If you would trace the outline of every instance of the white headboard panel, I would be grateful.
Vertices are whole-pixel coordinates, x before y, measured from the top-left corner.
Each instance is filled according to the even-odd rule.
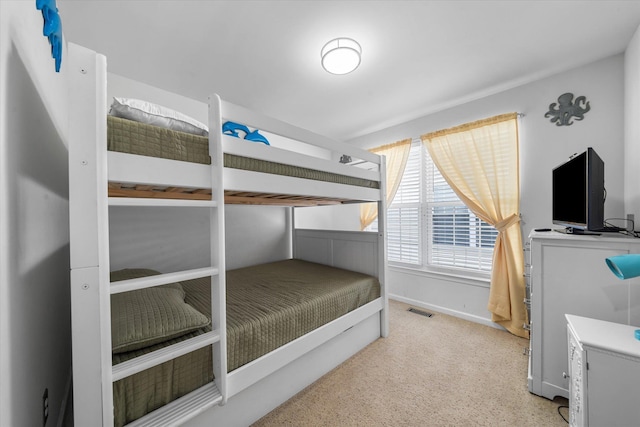
[[[375,277],[379,277],[378,233],[368,232],[336,231],[297,229],[294,233],[294,258],[324,264],[371,275]]]

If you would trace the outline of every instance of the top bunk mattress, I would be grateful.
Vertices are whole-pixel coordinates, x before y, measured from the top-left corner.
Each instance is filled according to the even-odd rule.
[[[107,115],[107,149],[111,151],[204,164],[210,164],[208,145],[208,138],[192,134],[172,130],[109,115]],[[380,189],[379,182],[361,178],[348,176],[323,171],[224,153],[224,166],[231,168],[334,183],[376,189]]]

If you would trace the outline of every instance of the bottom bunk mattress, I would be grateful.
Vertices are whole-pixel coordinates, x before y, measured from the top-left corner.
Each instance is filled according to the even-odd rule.
[[[227,271],[226,278],[227,342],[227,367],[230,372],[327,323],[380,297],[380,285],[376,278],[363,274],[300,260],[285,260],[276,262]],[[213,380],[211,346],[198,350],[118,381],[113,384],[115,426],[124,425]],[[210,278],[202,278],[179,283],[184,291],[184,304],[210,318]],[[173,336],[162,342],[154,342],[147,346],[113,354],[113,365],[211,330],[210,324],[204,326],[194,330],[185,329],[183,336]],[[125,270],[118,273],[118,280],[128,278],[126,274],[137,270]],[[192,324],[197,324],[198,316],[188,312],[196,319]],[[142,324],[153,324],[155,321],[146,321]],[[128,317],[140,316],[129,312]]]

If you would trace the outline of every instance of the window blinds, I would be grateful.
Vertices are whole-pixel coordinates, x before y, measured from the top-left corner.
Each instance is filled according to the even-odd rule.
[[[495,229],[473,215],[454,193],[438,171],[425,149],[419,141],[413,142],[406,168],[395,197],[387,212],[387,230],[388,258],[390,262],[410,265],[419,268],[444,268],[467,269],[488,272],[491,268],[493,246],[497,233]],[[372,224],[376,229],[378,224]]]

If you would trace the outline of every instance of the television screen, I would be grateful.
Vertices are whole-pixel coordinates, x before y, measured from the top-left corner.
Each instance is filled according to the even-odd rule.
[[[552,219],[554,224],[562,225],[570,229],[595,231],[603,228],[604,220],[604,163],[592,148],[588,148],[585,152],[574,156],[568,161],[553,169],[552,180]]]

